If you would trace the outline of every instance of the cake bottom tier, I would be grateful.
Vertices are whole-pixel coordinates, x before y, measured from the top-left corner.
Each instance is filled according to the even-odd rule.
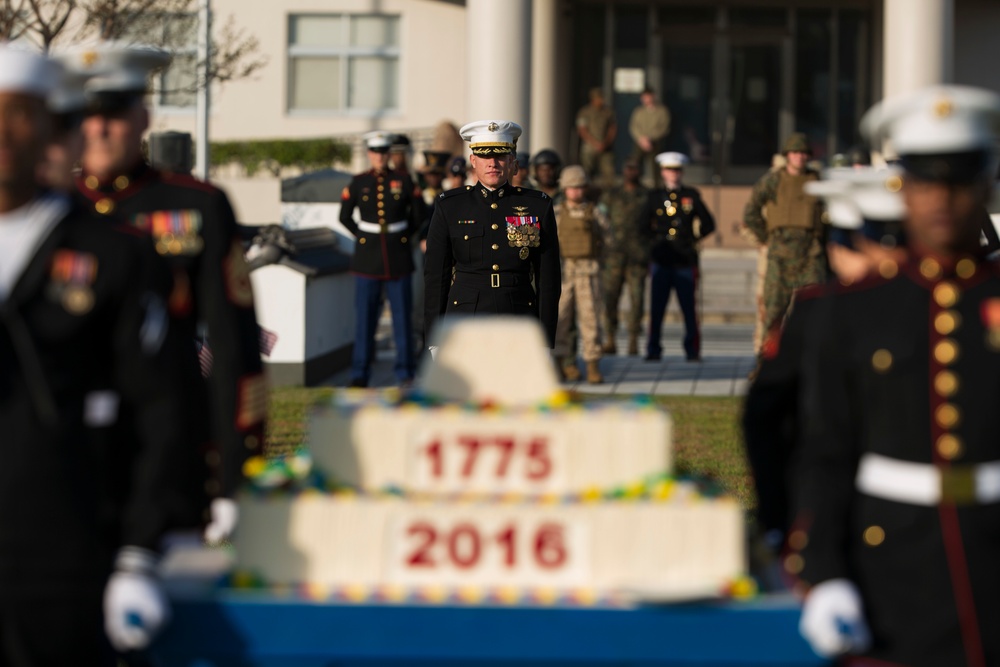
[[[416,502],[399,499],[318,495],[273,498],[243,497],[240,504],[240,525],[234,540],[238,570],[253,574],[267,584],[293,585],[306,583],[322,586],[588,589],[598,591],[632,591],[641,596],[666,599],[716,592],[746,571],[742,509],[728,498],[687,502],[602,502],[554,505],[493,503]]]

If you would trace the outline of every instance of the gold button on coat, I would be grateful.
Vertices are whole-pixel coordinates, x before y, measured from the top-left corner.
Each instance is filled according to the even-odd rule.
[[[951,308],[958,302],[959,292],[953,283],[944,282],[936,286],[933,293],[934,301],[940,306],[944,308]]]
[[[84,182],[87,188],[93,189],[97,189],[99,187],[100,183],[99,179],[96,176],[90,175],[86,177]]]
[[[976,270],[975,262],[967,258],[959,261],[956,266],[956,273],[960,278],[965,279],[971,278],[975,274]]]
[[[948,335],[955,331],[958,327],[960,322],[960,315],[954,311],[944,311],[935,316],[934,325],[937,332],[942,335]]]
[[[95,207],[96,212],[100,214],[105,215],[110,213],[114,210],[115,206],[114,202],[111,199],[105,198],[96,202]]]
[[[115,189],[120,191],[125,189],[129,187],[130,183],[128,177],[123,175],[116,178],[113,184]]]
[[[950,403],[946,403],[939,406],[935,411],[935,416],[936,420],[941,427],[948,429],[954,428],[960,422],[960,413],[957,407]]]
[[[956,375],[950,371],[941,371],[935,376],[934,383],[935,391],[940,395],[946,398],[953,396],[958,390],[959,383]]]
[[[468,240],[469,238],[469,236],[468,235],[464,235],[464,240]]]
[[[957,437],[951,434],[944,434],[938,438],[936,445],[937,452],[943,458],[950,461],[960,456],[963,450],[961,440]]]
[[[925,258],[920,262],[919,269],[921,274],[926,278],[930,280],[937,279],[941,274],[941,266],[937,261],[931,258]]]
[[[879,526],[875,525],[865,529],[863,536],[864,542],[868,545],[874,547],[879,546],[885,541],[885,530]]]
[[[491,209],[495,209],[494,210],[498,208],[498,204],[494,202],[490,205]]]
[[[495,264],[491,266],[494,271],[498,271],[499,270],[499,266],[498,264]]]
[[[892,354],[887,349],[878,349],[872,356],[872,366],[875,371],[879,373],[886,373],[891,369],[893,362]]]
[[[805,566],[803,558],[797,554],[793,554],[786,557],[784,564],[786,571],[794,575],[796,575],[802,572]]]
[[[498,244],[494,244],[491,246],[493,250],[497,250],[499,249],[499,245]]]
[[[362,245],[366,244],[366,240],[363,236],[362,238],[358,239],[358,243],[361,245]]]
[[[959,350],[957,343],[950,339],[945,339],[936,344],[934,351],[934,356],[936,361],[943,365],[948,365],[953,363],[958,358]]]
[[[498,225],[495,223],[491,225],[491,227],[493,230],[497,230],[498,229]]]
[[[896,276],[898,272],[898,266],[895,261],[886,259],[881,261],[879,265],[879,272],[882,277],[886,279],[890,279]]]

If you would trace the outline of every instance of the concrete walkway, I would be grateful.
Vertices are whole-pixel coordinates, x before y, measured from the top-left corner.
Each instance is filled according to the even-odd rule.
[[[685,360],[680,341],[683,334],[682,324],[664,324],[663,338],[664,346],[662,361],[648,362],[644,360],[644,341],[640,342],[641,356],[608,356],[601,360],[601,368],[606,380],[603,384],[567,383],[565,387],[591,394],[624,395],[644,394],[702,396],[737,396],[745,394],[747,383],[746,378],[754,364],[753,345],[753,326],[749,324],[707,324],[702,327],[702,362],[690,363]],[[371,387],[393,387],[396,383],[392,370],[395,353],[390,346],[391,336],[379,339],[378,351],[372,372]],[[323,384],[331,386],[346,386],[350,378],[349,370],[344,369]],[[624,351],[627,346],[627,335],[620,333],[617,340],[619,350]]]

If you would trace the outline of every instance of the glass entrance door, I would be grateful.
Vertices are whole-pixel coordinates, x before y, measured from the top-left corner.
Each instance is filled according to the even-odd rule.
[[[782,131],[782,112],[788,103],[784,54],[789,47],[784,39],[772,37],[750,41],[740,40],[722,34],[683,41],[675,37],[661,44],[664,100],[673,117],[666,149],[684,152],[692,161],[685,177],[691,183],[716,183],[743,184],[753,183],[771,163],[773,154],[778,150]]]

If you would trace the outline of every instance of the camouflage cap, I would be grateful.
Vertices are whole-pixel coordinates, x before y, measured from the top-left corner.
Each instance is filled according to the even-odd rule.
[[[803,152],[811,154],[812,152],[805,134],[800,132],[797,132],[790,135],[785,141],[781,149],[782,154],[786,154],[790,152]]]

